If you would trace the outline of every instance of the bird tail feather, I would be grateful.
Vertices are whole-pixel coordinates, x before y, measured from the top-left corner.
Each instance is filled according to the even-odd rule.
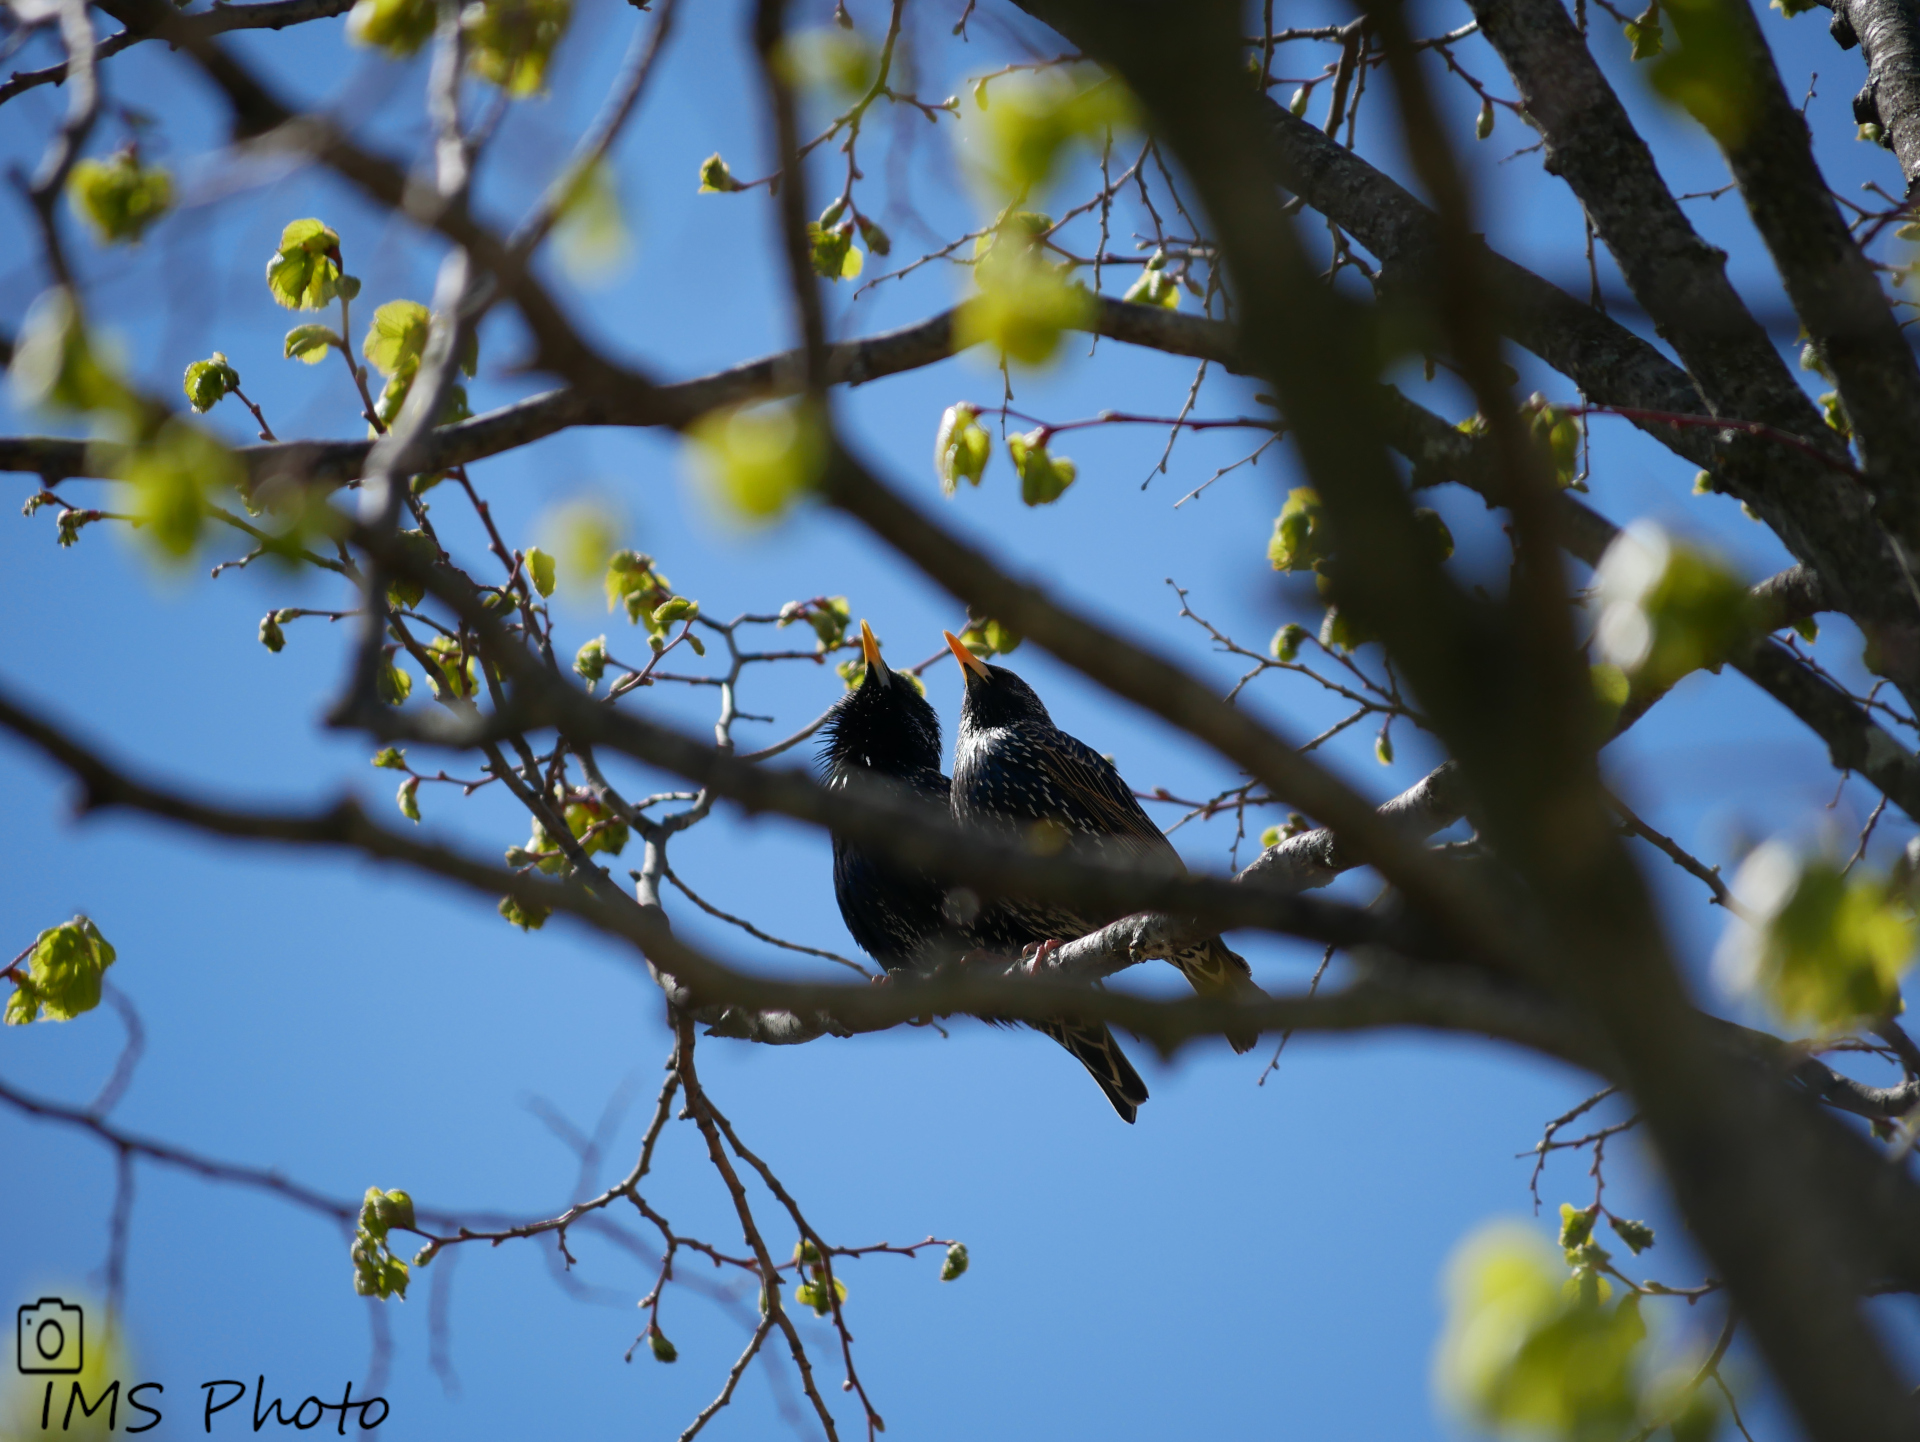
[[[1265,1001],[1268,995],[1252,981],[1249,964],[1217,936],[1204,943],[1180,952],[1171,959],[1199,995],[1210,998],[1239,1001]],[[1259,1032],[1251,1030],[1228,1032],[1228,1039],[1236,1053],[1244,1053],[1258,1043]]]
[[[1097,1023],[1053,1022],[1041,1028],[1075,1057],[1095,1080],[1119,1116],[1129,1124],[1135,1123],[1138,1106],[1149,1098],[1147,1088],[1107,1027]]]

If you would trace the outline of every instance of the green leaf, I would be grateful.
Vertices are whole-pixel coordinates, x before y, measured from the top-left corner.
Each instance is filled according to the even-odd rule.
[[[1318,639],[1325,647],[1351,652],[1378,639],[1375,635],[1348,612],[1337,606],[1329,606],[1324,614]]]
[[[348,16],[347,33],[352,43],[383,49],[393,58],[403,58],[415,54],[433,34],[438,16],[435,0],[357,0]]]
[[[821,418],[804,402],[749,406],[710,413],[688,429],[696,471],[708,492],[718,499],[725,513],[757,524],[777,519],[815,486],[825,467],[828,440]]]
[[[83,159],[74,165],[67,180],[68,200],[75,213],[87,221],[103,244],[138,243],[145,231],[172,206],[171,175],[163,169],[143,167],[131,145],[105,161]]]
[[[396,799],[401,814],[411,821],[418,823],[421,818],[417,797],[420,777],[408,776],[399,786]]]
[[[497,908],[501,916],[523,931],[539,930],[551,913],[550,908],[524,904],[513,897],[504,897]]]
[[[857,277],[863,268],[863,253],[851,244],[855,225],[850,219],[837,227],[829,227],[813,222],[808,223],[807,230],[812,265],[817,274],[832,281]]]
[[[1609,1225],[1636,1256],[1655,1245],[1654,1229],[1644,1222],[1609,1215]]]
[[[1832,1031],[1888,1015],[1898,1003],[1898,982],[1912,960],[1916,937],[1915,918],[1905,894],[1890,879],[1857,869],[1849,873],[1829,856],[1799,857],[1785,845],[1773,840],[1756,849],[1742,864],[1733,889],[1751,923],[1732,923],[1719,962],[1730,979],[1761,988],[1783,1019]]]
[[[806,607],[806,617],[816,636],[816,647],[819,652],[824,653],[840,645],[845,638],[851,619],[850,605],[846,596],[834,596]]]
[[[42,1009],[49,1020],[68,1021],[97,1007],[101,999],[104,971],[116,961],[116,953],[91,919],[81,913],[69,921],[40,932],[25,959],[26,981],[9,1001],[6,1023],[25,1024],[34,1021]]]
[[[1583,433],[1580,418],[1552,406],[1541,393],[1535,392],[1521,408],[1521,414],[1528,419],[1530,436],[1542,453],[1558,485],[1563,489],[1577,485],[1579,456]]]
[[[240,383],[239,374],[228,362],[224,353],[215,351],[209,359],[192,363],[186,369],[182,387],[193,409],[202,415],[225,396],[238,390]]]
[[[167,421],[152,438],[126,452],[117,469],[117,478],[127,483],[140,536],[166,561],[183,562],[193,553],[214,497],[237,490],[244,479],[244,468],[230,450],[198,427],[179,419]]]
[[[1292,488],[1274,525],[1268,548],[1268,557],[1274,570],[1296,572],[1316,569],[1328,557],[1330,540],[1329,528],[1316,490],[1310,487]]]
[[[282,307],[299,310],[319,310],[331,302],[342,290],[342,262],[339,235],[320,221],[311,217],[289,223],[283,231],[279,246],[268,262],[266,274],[271,295]]]
[[[1759,104],[1759,83],[1745,33],[1728,7],[1736,0],[1663,0],[1662,7],[1673,28],[1678,48],[1661,56],[1653,65],[1651,79],[1654,89],[1670,102],[1684,108],[1725,147],[1740,145]]]
[[[382,1192],[378,1187],[371,1187],[365,1195],[350,1252],[355,1271],[355,1289],[358,1294],[385,1299],[396,1295],[404,1298],[410,1279],[408,1264],[393,1254],[387,1241],[391,1229],[412,1229],[416,1223],[412,1199],[403,1191]]]
[[[656,1361],[663,1363],[675,1363],[678,1357],[676,1348],[656,1324],[650,1324],[648,1330],[649,1349]]]
[[[1063,332],[1091,325],[1097,303],[1085,287],[1069,281],[1065,268],[1045,260],[1032,227],[1049,225],[1045,217],[1021,212],[983,239],[974,272],[981,292],[962,306],[955,320],[956,345],[962,349],[981,343],[992,345],[1004,359],[1029,367],[1043,366],[1056,355]]]
[[[404,370],[410,375],[417,369],[426,344],[431,317],[427,307],[415,301],[397,300],[378,306],[362,344],[362,351],[366,360],[383,375],[392,377]]]
[[[651,616],[651,629],[662,631],[673,623],[696,616],[699,610],[698,602],[682,596],[675,596],[657,606]]]
[[[1008,438],[1009,451],[1022,484],[1021,493],[1023,502],[1030,507],[1055,502],[1076,479],[1076,465],[1068,458],[1051,456],[1045,443],[1045,430],[1038,429],[1026,435],[1015,435]]]
[[[963,1243],[955,1242],[950,1244],[945,1254],[939,1274],[939,1281],[950,1282],[965,1274],[970,1264],[968,1249]]]
[[[259,641],[271,652],[278,653],[285,648],[285,636],[278,619],[278,611],[269,611],[260,623],[258,630]]]
[[[629,258],[633,250],[633,235],[627,224],[613,167],[602,159],[575,177],[561,206],[552,237],[563,269],[575,283],[593,283],[606,279]]]
[[[1170,310],[1177,309],[1180,302],[1180,288],[1177,282],[1162,269],[1148,267],[1122,295],[1124,301],[1158,306]]]
[[[1290,113],[1297,117],[1304,116],[1310,102],[1310,92],[1308,87],[1303,86],[1296,89],[1290,98],[1288,106]]]
[[[522,98],[542,92],[553,51],[568,28],[572,14],[571,0],[480,0],[463,8],[460,21],[468,44],[468,67],[473,73],[498,86],[512,98]]]
[[[1584,1246],[1589,1241],[1597,1213],[1592,1208],[1576,1208],[1568,1203],[1562,1203],[1559,1210],[1561,1221],[1559,1243],[1563,1249],[1574,1249]]]
[[[1495,114],[1492,99],[1484,99],[1476,118],[1474,129],[1475,139],[1484,141],[1492,135],[1495,124]]]
[[[1638,689],[1662,692],[1696,669],[1717,666],[1750,638],[1760,619],[1744,586],[1714,557],[1676,541],[1650,522],[1635,521],[1616,538],[1595,572],[1595,594],[1602,607],[1594,635],[1602,656],[1622,669]]]
[[[1098,72],[1049,70],[994,77],[994,106],[986,107],[984,85],[975,86],[980,109],[963,121],[962,152],[974,181],[999,205],[1044,190],[1073,152],[1097,150],[1111,130],[1134,130],[1138,108],[1119,81]]]
[[[284,342],[284,356],[311,365],[318,364],[325,359],[329,349],[337,348],[344,352],[347,348],[345,342],[331,327],[318,323],[308,323],[294,327],[287,332]]]
[[[884,257],[891,253],[891,240],[888,234],[876,223],[863,216],[857,222],[859,233],[871,253]]]
[[[426,647],[435,663],[428,673],[428,680],[436,697],[472,698],[478,691],[477,658],[464,654],[460,642],[450,636],[436,636]]]
[[[573,670],[589,683],[597,683],[604,674],[606,663],[606,639],[603,634],[584,644],[577,653],[573,663]]]
[[[552,596],[556,582],[556,564],[553,556],[536,547],[528,550],[525,555],[528,576],[538,594],[544,598]]]
[[[402,749],[389,746],[376,753],[371,762],[377,768],[401,770],[406,769],[405,754]]]
[[[1566,1286],[1544,1239],[1516,1224],[1502,1222],[1482,1230],[1459,1248],[1447,1271],[1448,1314],[1436,1361],[1436,1378],[1447,1399],[1475,1426],[1493,1432],[1565,1439],[1569,1442],[1628,1436],[1641,1409],[1638,1374],[1646,1336],[1635,1295],[1608,1307],[1604,1279],[1590,1275],[1579,1286]]]
[[[1376,736],[1374,749],[1377,761],[1384,766],[1392,766],[1394,759],[1394,750],[1389,733],[1383,731]]]
[[[670,580],[655,569],[651,557],[629,550],[618,550],[607,559],[605,587],[609,611],[624,602],[631,623],[647,620],[650,632],[654,630],[651,617],[654,609],[673,594]]]
[[[700,184],[698,193],[727,193],[737,191],[744,187],[732,176],[729,166],[717,151],[705,160],[700,167]]]
[[[142,420],[143,409],[134,395],[95,351],[80,312],[68,290],[57,287],[42,293],[27,311],[9,369],[9,380],[17,404],[24,410],[49,409],[95,415],[105,413],[133,423]]]
[[[1658,0],[1639,16],[1627,22],[1623,28],[1631,46],[1630,57],[1635,62],[1650,59],[1662,53],[1664,49],[1664,35],[1659,19]]]
[[[991,436],[978,423],[978,410],[961,402],[948,407],[943,413],[936,435],[935,457],[936,469],[944,494],[954,495],[961,478],[978,487],[992,453]]]
[[[1307,629],[1297,623],[1287,623],[1276,632],[1270,644],[1270,652],[1279,662],[1290,663],[1296,661],[1301,647],[1309,636]]]
[[[404,704],[410,695],[412,687],[411,673],[389,661],[376,673],[376,693],[383,702],[396,707]]]

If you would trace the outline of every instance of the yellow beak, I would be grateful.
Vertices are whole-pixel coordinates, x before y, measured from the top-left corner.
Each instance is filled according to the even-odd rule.
[[[964,677],[969,680],[975,679],[986,680],[990,671],[987,664],[969,650],[952,631],[943,631],[944,638],[962,667]]]
[[[863,619],[860,624],[861,645],[866,664],[870,667],[880,660],[880,646],[867,621]]]

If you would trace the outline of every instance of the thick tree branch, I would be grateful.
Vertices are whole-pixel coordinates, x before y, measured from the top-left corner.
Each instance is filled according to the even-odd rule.
[[[1867,67],[1867,83],[1854,101],[1855,118],[1879,124],[1886,144],[1897,154],[1911,196],[1920,180],[1920,13],[1909,0],[1826,0],[1835,12],[1830,31],[1842,49],[1860,45]]]

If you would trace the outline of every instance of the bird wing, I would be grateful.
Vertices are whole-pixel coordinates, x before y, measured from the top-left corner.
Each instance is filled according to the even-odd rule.
[[[1074,819],[1084,822],[1087,832],[1117,840],[1128,854],[1144,858],[1164,859],[1178,854],[1132,795],[1131,789],[1110,762],[1076,739],[1059,732],[1059,744],[1037,748],[1042,763],[1057,792],[1085,815]]]

